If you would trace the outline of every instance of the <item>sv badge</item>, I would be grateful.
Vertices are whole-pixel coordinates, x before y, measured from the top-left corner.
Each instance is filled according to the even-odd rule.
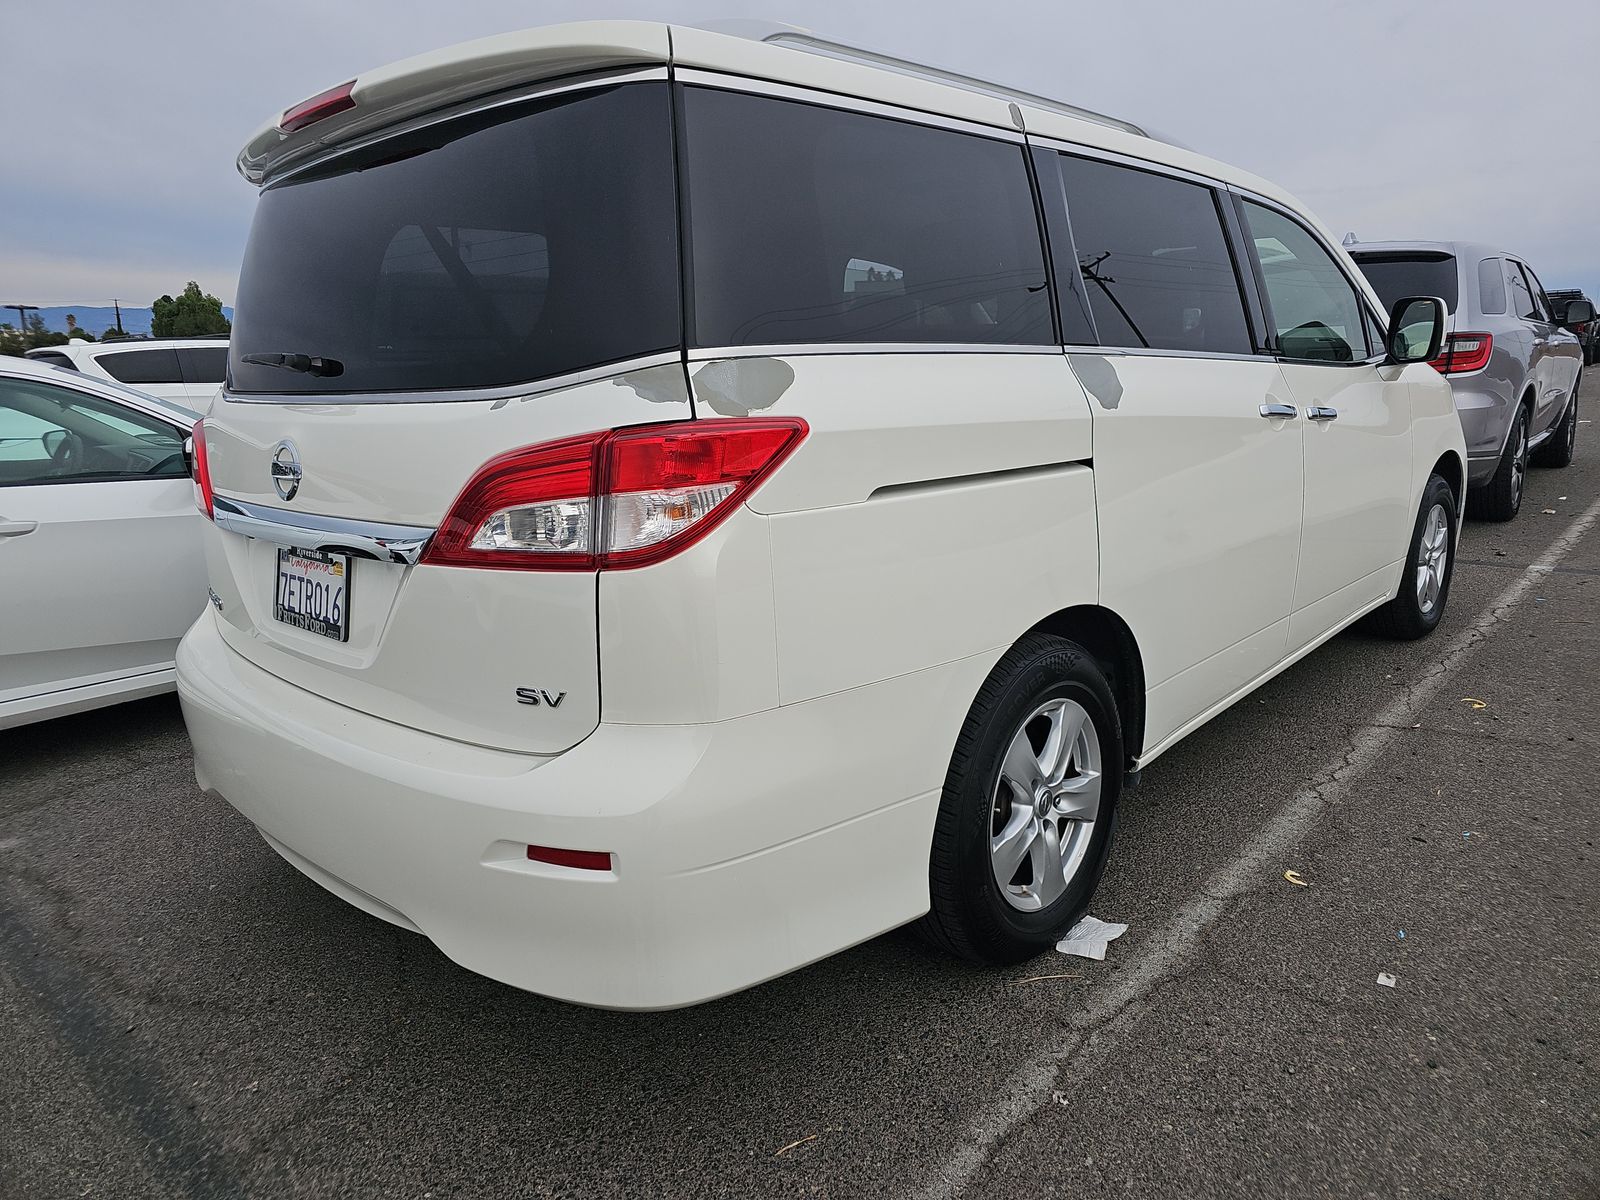
[[[557,693],[553,696],[547,691],[531,688],[516,688],[517,703],[538,706],[542,704],[553,709],[559,707],[567,693],[563,691]]]

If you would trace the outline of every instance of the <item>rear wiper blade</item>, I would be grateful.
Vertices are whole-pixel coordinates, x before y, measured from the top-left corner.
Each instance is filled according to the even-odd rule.
[[[344,368],[343,362],[336,359],[292,353],[251,353],[242,356],[241,361],[246,364],[282,368],[321,377],[330,377],[342,375]]]

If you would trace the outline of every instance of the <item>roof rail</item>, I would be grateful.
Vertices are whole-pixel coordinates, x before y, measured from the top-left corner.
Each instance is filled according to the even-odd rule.
[[[707,30],[850,62],[874,66],[900,74],[941,83],[975,93],[1051,111],[1142,137],[1157,138],[1156,134],[1134,123],[1055,99],[990,81],[821,37],[804,28],[773,22],[738,19],[707,23],[701,27]]]

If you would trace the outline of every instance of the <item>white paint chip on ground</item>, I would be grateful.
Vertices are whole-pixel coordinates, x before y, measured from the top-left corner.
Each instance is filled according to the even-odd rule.
[[[1129,926],[1125,924],[1104,922],[1086,914],[1056,945],[1057,952],[1102,961],[1105,957],[1108,943],[1126,932]]]
[[[1388,973],[1379,973],[1376,980],[1378,985],[1392,989],[1396,987],[1397,979],[1395,975]]]

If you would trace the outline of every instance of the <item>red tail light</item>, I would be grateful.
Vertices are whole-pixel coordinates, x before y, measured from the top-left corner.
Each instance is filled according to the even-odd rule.
[[[604,431],[519,449],[487,462],[467,484],[447,514],[420,561],[434,565],[533,570],[616,569],[643,566],[674,555],[709,534],[798,446],[809,430],[804,420],[751,418],[702,421]]]
[[[205,442],[204,419],[195,422],[192,431],[192,478],[194,485],[194,497],[197,508],[208,518],[214,518],[213,493]]]
[[[337,114],[357,106],[352,94],[356,81],[352,80],[311,97],[285,111],[278,123],[278,128],[285,133],[293,132]]]
[[[1490,359],[1493,343],[1492,335],[1485,332],[1448,333],[1442,353],[1429,363],[1441,374],[1463,373],[1482,369]]]

